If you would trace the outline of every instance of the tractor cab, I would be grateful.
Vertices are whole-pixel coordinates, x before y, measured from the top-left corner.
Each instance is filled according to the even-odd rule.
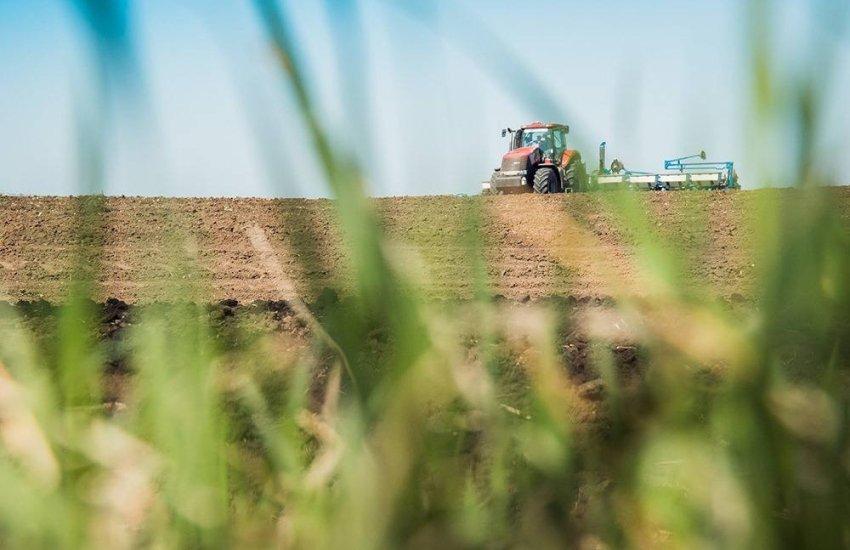
[[[567,136],[569,129],[565,126],[547,126],[545,127],[530,127],[518,130],[514,133],[511,145],[512,150],[524,147],[532,147],[537,146],[545,158],[557,163],[561,158],[564,152],[567,148]]]

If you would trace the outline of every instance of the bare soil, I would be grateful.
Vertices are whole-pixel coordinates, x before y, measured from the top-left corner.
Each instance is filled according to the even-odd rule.
[[[761,242],[755,229],[757,212],[778,212],[798,194],[793,190],[562,195],[558,196],[516,195],[489,197],[416,197],[375,199],[374,206],[383,226],[391,259],[414,278],[428,296],[437,299],[465,299],[476,289],[476,273],[485,273],[491,293],[518,300],[560,296],[583,300],[641,293],[659,283],[689,285],[723,297],[753,297],[752,281],[761,265]],[[78,231],[81,199],[72,198],[0,196],[0,299],[62,301],[80,268],[96,266],[98,285],[92,297],[100,302],[112,297],[131,304],[176,299],[195,299],[208,303],[228,299],[244,303],[290,299],[294,293],[311,303],[328,287],[343,292],[349,287],[348,264],[332,200],[102,198],[100,222],[89,235]],[[285,280],[269,270],[249,240],[247,229],[258,226],[274,248]],[[658,257],[639,253],[643,246],[674,257],[682,269],[673,273],[638,258]],[[850,188],[829,189],[842,209],[850,229]],[[80,244],[101,243],[99,256],[87,257]],[[638,223],[622,223],[627,203]]]
[[[92,268],[98,281],[92,297],[99,315],[98,337],[109,345],[103,373],[103,400],[108,407],[121,408],[133,370],[121,341],[141,309],[154,302],[193,301],[207,305],[217,341],[241,349],[266,341],[294,357],[309,348],[310,332],[290,305],[296,294],[321,317],[323,296],[343,296],[351,281],[334,203],[325,200],[200,199],[0,197],[0,307],[14,307],[49,352],[58,308],[79,273]],[[389,259],[417,282],[426,295],[436,300],[463,300],[472,296],[478,284],[487,284],[494,295],[502,296],[500,317],[507,318],[529,305],[518,302],[549,300],[565,328],[557,337],[560,360],[582,403],[576,412],[586,425],[605,425],[604,385],[592,365],[585,312],[614,314],[609,300],[625,295],[639,295],[662,284],[685,285],[732,302],[754,300],[757,271],[770,268],[763,262],[765,213],[780,224],[782,209],[796,200],[799,193],[790,189],[752,192],[704,192],[568,195],[564,196],[426,197],[375,199],[374,206],[384,232]],[[616,371],[627,388],[647,367],[640,348],[626,333],[607,342]],[[850,187],[827,190],[842,209],[844,225],[850,230]],[[506,373],[521,372],[522,353],[502,343]],[[271,245],[279,269],[250,241],[257,228]],[[98,224],[80,231],[82,205],[96,206]],[[671,256],[680,269],[671,271],[668,262],[651,263],[641,259]],[[322,369],[316,369],[314,387],[322,388]],[[521,407],[507,395],[504,402]]]
[[[265,383],[275,384],[300,357],[310,356],[315,365],[312,374],[309,408],[318,412],[322,405],[327,374],[334,357],[313,356],[312,335],[307,324],[287,301],[255,301],[246,305],[230,299],[197,307],[194,313],[205,314],[214,345],[225,355],[259,352],[260,356],[273,358],[274,368],[258,370]],[[589,310],[610,311],[607,305],[594,303],[566,304],[563,300],[554,299],[534,304],[504,301],[496,305],[499,318],[505,319],[548,308],[557,314],[559,329],[556,337],[557,357],[574,392],[570,407],[571,414],[586,428],[604,428],[607,420],[604,398],[608,390],[591,360],[590,335],[582,329],[583,317]],[[183,307],[191,304],[131,304],[111,298],[102,303],[90,303],[93,336],[102,344],[101,399],[107,413],[118,413],[126,408],[136,370],[131,354],[131,336],[137,323],[149,313],[156,313],[157,308]],[[8,303],[0,302],[0,327],[5,323],[22,323],[48,366],[56,362],[57,325],[61,306],[43,300]],[[500,374],[499,400],[510,407],[521,409],[529,405],[524,401],[529,384],[526,365],[528,340],[521,338],[501,339],[488,353],[493,354]],[[615,371],[619,390],[629,395],[635,393],[646,367],[641,346],[617,337],[605,342]],[[469,303],[447,304],[444,313],[450,316],[470,316]],[[465,338],[469,361],[478,361],[482,343],[475,338]],[[322,321],[325,313],[324,307],[334,308],[340,304],[314,305],[313,311]],[[379,348],[386,344],[379,336],[370,341],[370,347]]]

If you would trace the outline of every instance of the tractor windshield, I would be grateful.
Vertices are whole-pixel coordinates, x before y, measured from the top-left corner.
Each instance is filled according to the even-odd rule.
[[[564,130],[558,128],[554,129],[548,128],[543,128],[539,129],[527,129],[522,132],[522,146],[538,146],[544,154],[554,159],[560,156],[566,148],[566,136]]]
[[[530,130],[524,130],[522,136],[522,147],[538,145],[543,149],[543,145],[547,140],[550,133],[550,129],[534,129]]]

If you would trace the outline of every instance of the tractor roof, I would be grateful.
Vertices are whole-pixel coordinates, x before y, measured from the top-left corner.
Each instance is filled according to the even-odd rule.
[[[522,129],[526,130],[531,129],[539,129],[562,128],[568,128],[565,124],[549,123],[545,123],[538,121],[533,122],[523,126]]]

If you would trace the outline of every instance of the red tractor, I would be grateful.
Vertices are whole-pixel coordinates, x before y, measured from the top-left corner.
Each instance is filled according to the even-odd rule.
[[[506,129],[502,130],[502,136],[511,135],[509,151],[503,156],[501,166],[495,170],[489,182],[484,183],[485,191],[492,193],[512,193],[530,191],[537,193],[553,193],[583,191],[587,185],[587,171],[578,151],[567,148],[568,125],[534,122],[516,130]]]

